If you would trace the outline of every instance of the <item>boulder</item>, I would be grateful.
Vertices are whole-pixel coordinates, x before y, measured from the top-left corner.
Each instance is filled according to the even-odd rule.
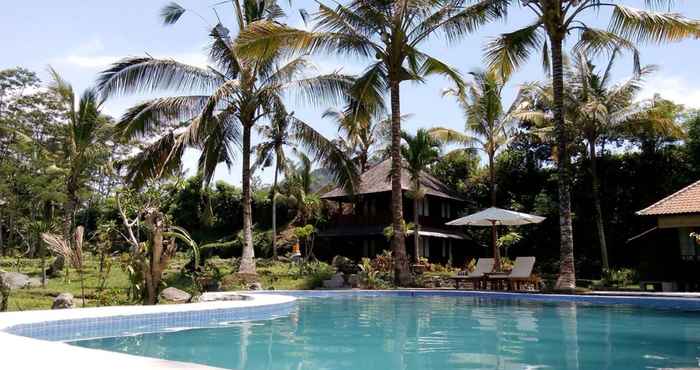
[[[30,288],[37,288],[42,287],[42,283],[40,278],[32,277],[34,278],[30,278],[28,281],[27,287]]]
[[[160,293],[160,299],[170,302],[179,303],[185,303],[189,301],[193,297],[189,293],[173,287],[169,287],[165,289]]]
[[[248,289],[251,290],[263,290],[262,284],[258,282],[254,282],[250,284],[249,283]]]
[[[331,279],[323,281],[323,287],[327,289],[339,289],[344,287],[345,283],[343,276],[343,273],[336,273]]]
[[[60,293],[54,300],[52,305],[52,309],[69,309],[74,308],[75,304],[74,303],[74,296],[70,293]]]
[[[27,275],[16,272],[0,272],[0,278],[5,286],[9,287],[10,290],[14,290],[24,288],[28,286],[30,278]]]

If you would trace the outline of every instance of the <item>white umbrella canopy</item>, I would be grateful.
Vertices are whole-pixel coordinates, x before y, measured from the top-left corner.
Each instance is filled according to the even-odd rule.
[[[542,221],[546,218],[544,217],[503,209],[494,207],[491,207],[470,215],[446,223],[446,225],[459,226],[487,226],[500,225],[513,226],[530,224],[543,222]]]
[[[546,217],[542,217],[494,207],[492,207],[481,211],[446,223],[446,225],[457,226],[490,226],[492,230],[492,240],[493,256],[495,261],[493,271],[501,271],[500,256],[500,252],[497,243],[497,226],[501,225],[514,226],[538,223],[542,222]]]

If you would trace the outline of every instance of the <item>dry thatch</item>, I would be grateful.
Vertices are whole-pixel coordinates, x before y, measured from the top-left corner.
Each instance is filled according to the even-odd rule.
[[[358,195],[387,192],[391,192],[391,182],[389,177],[391,166],[391,160],[387,159],[369,169],[361,175],[361,184],[354,194]],[[463,201],[463,199],[456,195],[454,191],[439,180],[428,173],[422,173],[421,178],[421,186],[425,194],[436,197]],[[351,195],[340,187],[338,187],[322,195],[322,199],[332,199],[349,197]],[[410,191],[412,187],[408,170],[402,169],[401,183],[403,190]]]

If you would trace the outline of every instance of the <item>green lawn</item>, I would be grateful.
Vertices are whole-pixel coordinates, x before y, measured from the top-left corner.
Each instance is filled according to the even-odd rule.
[[[86,306],[139,304],[128,299],[127,292],[130,286],[127,273],[120,267],[119,258],[114,257],[101,294],[98,291],[99,282],[98,275],[99,262],[95,256],[86,255],[85,286]],[[47,280],[46,287],[28,288],[12,291],[9,301],[9,311],[15,311],[39,309],[50,309],[54,298],[60,293],[67,292],[74,294],[76,306],[81,306],[81,287],[79,275],[75,270],[69,269],[67,276]],[[308,273],[300,276],[297,267],[291,267],[288,263],[264,261],[259,261],[258,266],[258,278],[264,289],[312,289],[319,285],[322,275]],[[164,277],[167,286],[173,286],[194,294],[195,289],[190,278],[181,273],[182,268],[187,262],[186,255],[178,255],[172,262]],[[41,279],[41,259],[22,259],[18,262],[16,258],[0,258],[0,270],[19,272]],[[246,289],[246,283],[239,279],[233,274],[231,261],[215,258],[209,259],[210,265],[219,269],[222,283],[222,290],[237,290]]]

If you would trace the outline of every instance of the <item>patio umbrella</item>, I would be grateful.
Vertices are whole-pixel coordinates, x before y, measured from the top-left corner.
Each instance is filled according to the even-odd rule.
[[[497,234],[496,229],[497,225],[515,226],[542,222],[546,218],[538,216],[499,208],[493,207],[481,211],[446,223],[446,225],[457,226],[491,226],[492,230],[492,242],[494,261],[494,271],[500,271],[500,253],[497,244]]]

